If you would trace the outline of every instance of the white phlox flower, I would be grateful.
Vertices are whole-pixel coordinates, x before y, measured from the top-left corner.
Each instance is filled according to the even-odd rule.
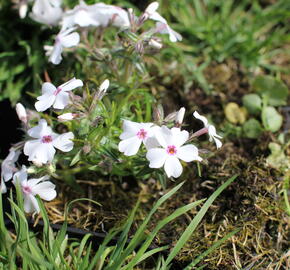
[[[36,198],[34,197],[37,195],[42,199],[47,201],[51,201],[55,198],[57,194],[55,190],[55,185],[51,182],[45,180],[49,179],[49,176],[44,176],[40,178],[27,179],[27,170],[25,166],[22,166],[22,168],[19,172],[15,173],[13,177],[13,182],[15,186],[18,182],[19,183],[24,199],[24,208],[25,212],[29,213],[40,212],[40,209]]]
[[[51,128],[47,124],[46,120],[41,119],[38,125],[28,130],[28,135],[35,139],[29,140],[25,143],[24,148],[24,154],[28,156],[28,160],[34,162],[44,164],[53,160],[56,151],[55,148],[56,148],[64,152],[70,152],[73,148],[73,143],[72,139],[74,139],[74,134],[71,132],[65,133],[60,135],[53,132]]]
[[[209,124],[207,118],[203,116],[201,116],[196,110],[193,114],[193,116],[197,119],[201,120],[203,122],[204,126],[204,128],[205,132],[202,132],[202,134],[207,132],[209,136],[209,141],[214,141],[216,145],[217,148],[220,148],[222,145],[222,143],[219,139],[223,138],[216,133],[216,128],[212,125]],[[198,133],[199,131],[195,132]]]
[[[173,42],[181,41],[182,40],[182,36],[171,28],[167,23],[164,23],[159,21],[159,22],[156,23],[156,27],[155,32],[163,34],[168,34],[169,36],[170,41]]]
[[[111,22],[114,26],[121,27],[128,27],[130,24],[127,12],[123,9],[119,7],[102,3],[98,3],[93,5],[87,5],[84,1],[80,1],[80,4],[74,7],[74,9],[68,11],[64,14],[62,22],[62,29],[66,29],[77,25],[81,27],[95,26],[96,27],[100,26],[105,27]]]
[[[8,155],[3,161],[1,165],[1,193],[5,193],[7,190],[5,183],[6,182],[10,180],[15,172],[18,170],[15,165],[16,160],[17,161],[21,151],[11,148],[9,153]]]
[[[155,136],[159,143],[161,147],[149,149],[145,157],[149,160],[149,168],[160,168],[164,166],[164,169],[168,177],[172,177],[176,178],[180,176],[183,170],[182,166],[179,159],[188,162],[195,161],[200,161],[203,159],[198,155],[198,151],[197,147],[191,144],[184,145],[189,138],[189,134],[186,130],[181,131],[180,129],[175,127],[170,129],[163,125],[161,128],[155,130]]]
[[[62,0],[35,0],[35,2],[32,9],[32,13],[30,15],[31,18],[36,21],[40,23],[51,25],[55,25],[60,21],[63,12],[61,6]]]
[[[55,87],[52,83],[48,82],[43,83],[42,88],[42,95],[36,98],[39,100],[35,103],[35,107],[38,112],[41,112],[46,110],[52,106],[56,109],[63,109],[68,105],[69,101],[69,94],[68,92],[76,88],[81,87],[83,86],[83,82],[81,80],[73,78],[67,82],[57,87]]]
[[[121,141],[118,146],[119,151],[124,153],[124,155],[129,156],[135,155],[138,151],[143,142],[147,149],[150,148],[155,145],[154,132],[154,130],[153,123],[141,123],[133,122],[128,120],[124,120],[123,123],[123,132],[120,136]]]
[[[70,28],[65,30],[61,30],[57,36],[56,35],[55,42],[53,48],[50,47],[52,46],[43,46],[46,51],[46,55],[49,56],[49,61],[54,64],[56,65],[60,63],[62,59],[62,56],[63,48],[70,48],[75,46],[79,44],[80,40],[80,35],[76,32],[72,32],[77,28]]]

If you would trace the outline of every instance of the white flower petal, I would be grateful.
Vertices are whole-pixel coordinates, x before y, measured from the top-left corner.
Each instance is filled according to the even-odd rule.
[[[30,179],[27,181],[27,185],[31,188],[32,188],[39,183],[48,179],[49,179],[49,176],[47,175],[44,176],[39,178],[34,178]]]
[[[214,137],[213,138],[213,139],[216,145],[217,149],[221,147],[222,145],[222,143],[218,138]]]
[[[35,107],[38,112],[42,112],[46,110],[52,106],[54,102],[56,97],[54,95],[50,95],[46,94],[36,98],[39,100],[35,103]]]
[[[203,122],[205,127],[209,126],[208,125],[208,121],[206,117],[202,116],[196,111],[193,113],[193,116],[197,119],[201,120]]]
[[[48,82],[44,82],[42,85],[42,94],[45,95],[43,94],[53,95],[56,90],[57,90],[55,86],[52,83]]]
[[[153,149],[149,149],[146,155],[146,157],[150,163],[149,162],[149,167],[152,168],[159,168],[163,166],[167,158],[167,154],[165,149],[161,148],[151,148]]]
[[[56,151],[55,150],[52,144],[53,143],[42,143],[39,141],[38,140],[38,145],[35,140],[33,141],[27,141],[24,147],[24,154],[29,156],[28,160],[31,161],[36,161],[36,162],[45,164],[46,163],[49,161],[50,162],[52,161]]]
[[[161,16],[158,12],[156,12],[152,13],[149,17],[151,19],[155,21],[161,22],[165,24],[167,24],[167,22],[165,18]]]
[[[196,160],[201,161],[202,159],[202,158],[198,156],[198,148],[193,145],[187,145],[180,147],[177,152],[177,157],[182,160],[186,162],[190,162]]]
[[[27,181],[27,170],[25,165],[22,165],[22,169],[14,174],[13,179],[13,184],[15,185],[17,182],[22,183],[26,183]]]
[[[61,62],[62,58],[61,54],[63,50],[63,48],[62,44],[58,41],[55,42],[55,43],[52,51],[49,58],[49,61],[54,64],[57,65]]]
[[[145,12],[149,14],[150,15],[155,12],[158,8],[159,7],[159,3],[155,1],[155,2],[150,3],[145,10]]]
[[[2,179],[7,182],[7,181],[11,179],[15,170],[17,170],[15,166],[15,162],[17,161],[20,154],[20,150],[14,151],[12,147],[8,155],[3,161],[1,165],[1,179]]]
[[[154,129],[155,137],[159,143],[162,147],[167,148],[167,146],[173,144],[172,137],[173,137],[170,129],[165,126],[160,127],[162,128],[156,128]]]
[[[72,132],[68,132],[60,135],[55,138],[52,143],[54,147],[64,152],[68,152],[72,150],[73,148],[74,142],[71,140],[74,139],[74,134]]]
[[[155,137],[150,137],[148,138],[143,141],[146,148],[148,150],[152,148],[159,148],[157,147],[161,146],[158,141]]]
[[[178,158],[170,156],[166,160],[164,166],[165,171],[168,177],[172,177],[171,176],[175,178],[179,177],[181,175],[183,168],[182,170],[182,166],[179,161]]]
[[[73,32],[73,33],[61,37],[60,41],[63,47],[69,48],[77,45],[80,41],[80,36],[77,32]]]
[[[7,192],[7,188],[5,184],[5,181],[2,179],[1,179],[0,192],[3,194]]]
[[[25,194],[24,197],[24,209],[26,213],[31,213],[35,212],[39,213],[40,211],[40,209],[38,203],[36,199],[33,195],[29,194]]]
[[[52,182],[48,181],[47,181],[40,183],[33,187],[32,191],[36,196],[36,194],[40,196],[40,198],[44,200],[49,201],[53,200],[56,196],[57,194],[55,190],[55,186]],[[29,184],[29,181],[28,182]]]
[[[208,132],[209,136],[217,137],[218,138],[223,138],[216,133],[216,129],[213,125],[209,125],[208,128]]]
[[[189,133],[185,130],[182,131],[178,128],[172,128],[171,130],[173,138],[174,143],[173,144],[178,147],[179,147],[185,143],[188,139],[189,137]]]
[[[37,138],[42,138],[44,136],[51,135],[52,133],[51,127],[47,126],[47,123],[45,119],[40,119],[38,125],[28,130],[28,132],[27,132],[30,137]]]
[[[84,27],[93,26],[97,27],[101,24],[95,19],[94,19],[91,13],[85,10],[79,10],[74,16],[74,23],[80,26],[80,27]]]
[[[62,91],[70,91],[76,88],[81,87],[83,86],[83,82],[81,80],[73,78],[74,79],[72,79],[58,87],[62,89]]]
[[[136,155],[141,145],[142,141],[136,136],[133,137],[129,138],[121,141],[118,146],[119,151],[124,153],[124,155],[129,156]]]
[[[120,136],[120,139],[125,140],[123,139],[127,139],[131,137],[136,136],[136,135],[140,129],[141,128],[140,123],[135,122],[127,120],[124,120],[123,123],[123,132]]]
[[[68,105],[69,101],[69,94],[63,91],[60,92],[56,95],[54,105],[53,103],[53,108],[58,109],[63,109]]]

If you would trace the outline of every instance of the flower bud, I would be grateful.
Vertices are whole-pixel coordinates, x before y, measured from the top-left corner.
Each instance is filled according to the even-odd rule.
[[[156,49],[161,49],[162,48],[162,44],[159,42],[153,39],[150,39],[148,44],[150,44],[148,45]]]
[[[24,123],[27,124],[27,115],[26,111],[24,107],[21,103],[17,103],[16,106],[16,112],[18,116],[19,120],[20,120]]]
[[[177,112],[176,116],[175,121],[177,125],[181,126],[182,123],[184,118],[185,112],[185,108],[183,107]]]
[[[66,113],[58,116],[58,120],[61,122],[65,121],[69,121],[75,118],[76,115],[72,113]]]
[[[106,92],[109,86],[109,80],[107,79],[100,85],[99,90],[105,92]]]
[[[28,7],[27,2],[25,1],[20,3],[19,11],[19,15],[21,19],[25,18],[27,13]]]

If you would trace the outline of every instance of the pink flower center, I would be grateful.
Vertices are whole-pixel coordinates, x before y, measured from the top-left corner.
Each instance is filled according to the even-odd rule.
[[[52,137],[49,135],[45,136],[43,136],[41,140],[43,144],[44,143],[51,143],[52,141]]]
[[[33,191],[32,190],[29,186],[23,186],[22,189],[23,193],[28,194],[29,194]]]
[[[143,128],[138,131],[137,136],[139,139],[144,140],[147,136],[147,130],[146,132]]]
[[[168,149],[166,150],[169,155],[175,155],[177,152],[177,150],[175,146],[174,145],[170,145],[166,148]]]
[[[60,91],[61,93],[62,88],[58,87],[54,92],[53,94],[55,95],[55,96],[59,94]]]

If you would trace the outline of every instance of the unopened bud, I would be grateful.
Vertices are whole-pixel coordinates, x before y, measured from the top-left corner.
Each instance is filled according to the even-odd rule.
[[[164,111],[162,105],[158,104],[157,107],[154,108],[153,116],[154,120],[154,121],[158,122],[162,122],[164,117]]]
[[[86,154],[90,153],[91,150],[91,146],[87,144],[88,145],[84,145],[82,149],[84,153],[85,154]]]
[[[183,107],[177,112],[176,116],[175,121],[178,126],[181,126],[182,123],[184,118],[185,112],[185,108]]]
[[[153,39],[150,39],[148,45],[149,43],[149,47],[150,46],[157,49],[161,49],[162,48],[162,44],[159,42]]]
[[[24,107],[21,103],[17,103],[16,106],[16,112],[18,116],[19,120],[20,120],[24,123],[27,124],[27,115],[26,111]]]
[[[167,124],[167,122],[171,122],[175,120],[176,118],[177,112],[175,112],[168,114],[165,118],[164,120]]]
[[[21,19],[25,18],[27,13],[28,7],[27,3],[25,2],[27,1],[23,2],[20,4],[19,11],[19,15]]]
[[[100,85],[99,90],[105,92],[106,92],[109,86],[109,84],[110,84],[108,79],[107,79]]]
[[[60,116],[59,114],[58,119],[60,122],[69,121],[75,118],[76,116],[76,114],[70,113],[66,113],[61,115]]]

